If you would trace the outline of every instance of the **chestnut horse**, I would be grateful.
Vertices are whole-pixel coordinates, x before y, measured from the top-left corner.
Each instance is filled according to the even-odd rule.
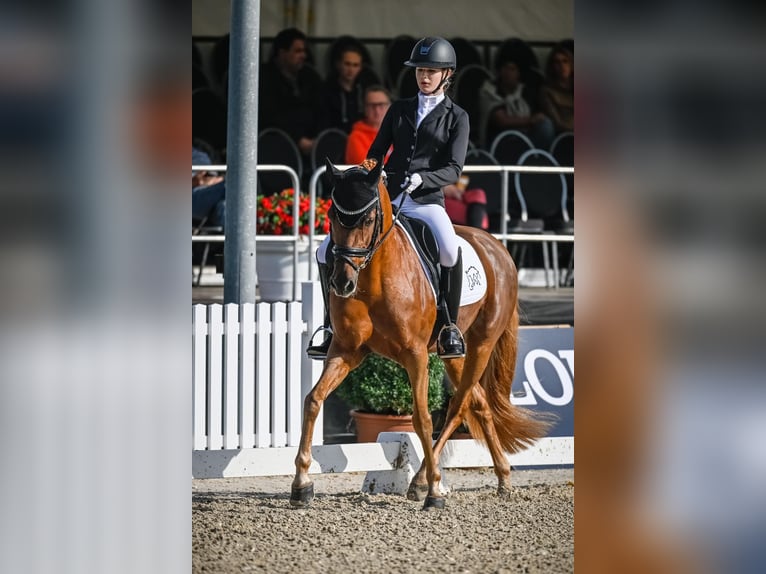
[[[433,333],[437,312],[433,293],[417,255],[400,226],[396,225],[388,192],[380,177],[381,163],[371,170],[355,166],[343,172],[326,162],[333,179],[333,208],[330,213],[334,263],[330,283],[329,310],[334,333],[321,377],[305,400],[303,424],[290,500],[291,506],[307,506],[315,495],[308,471],[311,461],[311,443],[315,422],[324,400],[371,351],[400,363],[407,371],[413,390],[414,405],[413,424],[424,450],[424,462],[409,486],[407,498],[424,501],[424,508],[442,508],[445,500],[439,489],[441,476],[437,461],[446,441],[464,420],[475,438],[487,445],[498,480],[498,494],[508,496],[510,488],[510,466],[505,454],[524,449],[547,432],[548,423],[509,402],[517,352],[518,309],[517,304],[518,286],[516,268],[506,248],[491,235],[477,228],[456,226],[456,232],[474,248],[486,272],[487,290],[482,300],[460,308],[458,324],[465,337],[466,357],[445,359],[446,372],[454,388],[443,429],[432,447],[433,426],[427,403],[429,349],[433,350]],[[359,205],[359,197],[365,197],[363,214],[353,228],[344,227],[339,220],[341,205]]]

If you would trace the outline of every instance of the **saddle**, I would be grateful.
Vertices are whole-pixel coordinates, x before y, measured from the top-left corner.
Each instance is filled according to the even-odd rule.
[[[437,313],[429,342],[429,346],[435,342],[441,328],[447,321],[448,315],[444,306],[440,291],[440,277],[441,267],[439,261],[439,249],[433,233],[426,223],[418,219],[399,214],[398,222],[409,236],[422,263],[427,277],[433,289],[437,304]]]
[[[439,249],[433,233],[426,223],[421,220],[402,214],[398,214],[398,222],[410,237],[418,255],[424,265],[427,277],[431,284],[438,301],[439,299],[440,272],[439,255]]]

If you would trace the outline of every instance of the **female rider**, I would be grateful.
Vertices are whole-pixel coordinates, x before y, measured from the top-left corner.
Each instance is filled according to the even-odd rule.
[[[369,169],[382,159],[392,144],[393,150],[385,166],[392,201],[397,206],[399,194],[405,193],[400,209],[403,214],[425,221],[434,234],[440,253],[440,276],[439,305],[446,314],[446,321],[438,336],[437,350],[440,356],[446,358],[463,356],[465,351],[462,335],[456,325],[462,286],[462,258],[453,226],[444,206],[443,186],[457,182],[463,167],[469,139],[469,119],[467,113],[444,94],[456,69],[455,50],[447,40],[437,37],[426,37],[417,42],[404,66],[414,67],[419,90],[416,97],[396,101],[391,105],[369,150],[364,165]],[[317,255],[326,308],[328,300],[329,270],[325,260],[328,239],[318,248]],[[331,340],[331,332],[327,323],[324,328],[328,334],[323,343],[307,348],[308,356],[324,360]]]

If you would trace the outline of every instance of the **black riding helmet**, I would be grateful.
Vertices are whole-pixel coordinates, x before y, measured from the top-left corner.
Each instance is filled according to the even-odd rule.
[[[445,68],[456,69],[456,54],[452,45],[446,39],[439,37],[427,37],[418,41],[414,47],[411,53],[410,59],[404,62],[404,66],[413,67],[429,68],[440,69]]]

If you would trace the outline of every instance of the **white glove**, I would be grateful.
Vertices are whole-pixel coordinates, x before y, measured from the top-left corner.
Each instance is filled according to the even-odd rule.
[[[422,185],[422,178],[419,174],[415,173],[410,176],[406,177],[404,181],[401,186],[405,193],[410,194],[415,190]]]

